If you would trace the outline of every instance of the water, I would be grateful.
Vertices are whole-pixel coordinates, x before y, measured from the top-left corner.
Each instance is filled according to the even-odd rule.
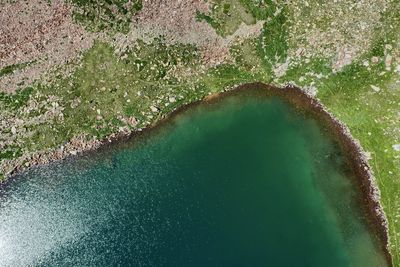
[[[343,158],[337,144],[329,138],[315,121],[298,114],[290,107],[278,99],[268,99],[247,95],[237,95],[212,106],[202,105],[180,115],[148,136],[136,138],[133,143],[117,145],[97,153],[34,169],[21,175],[0,191],[0,266],[335,266],[385,266],[384,258],[366,226],[364,216],[357,200],[357,190],[345,173]]]

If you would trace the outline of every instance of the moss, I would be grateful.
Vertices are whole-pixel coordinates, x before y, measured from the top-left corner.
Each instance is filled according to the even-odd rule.
[[[387,52],[385,46],[390,43],[396,48],[400,37],[400,4],[394,1],[382,15],[382,26],[376,29],[374,40],[366,53],[358,57],[353,63],[334,73],[331,68],[333,58],[322,59],[316,56],[306,59],[293,59],[283,77],[274,78],[273,70],[287,59],[289,49],[296,49],[295,44],[288,43],[292,20],[286,4],[281,1],[263,0],[213,0],[208,2],[211,8],[209,13],[197,12],[196,18],[209,24],[223,37],[236,31],[241,23],[251,24],[259,20],[265,20],[261,36],[233,44],[229,49],[234,62],[203,70],[197,47],[183,44],[169,45],[161,38],[149,43],[139,42],[121,57],[117,56],[113,48],[106,43],[98,42],[89,50],[85,52],[80,66],[75,66],[71,78],[55,74],[53,80],[45,85],[39,83],[30,88],[18,91],[13,95],[0,93],[0,104],[7,108],[0,110],[0,116],[10,112],[19,118],[32,120],[43,115],[48,107],[41,107],[27,115],[22,114],[23,106],[34,97],[35,101],[42,102],[50,95],[54,95],[63,108],[64,119],[55,118],[25,127],[32,135],[18,140],[18,146],[8,148],[0,153],[6,158],[16,158],[18,153],[56,147],[79,134],[85,134],[90,138],[103,138],[112,133],[117,132],[119,127],[127,126],[120,117],[135,117],[139,123],[137,127],[143,127],[172,111],[176,107],[199,99],[207,95],[241,83],[258,81],[282,84],[292,81],[301,86],[315,86],[318,90],[317,96],[333,114],[348,125],[352,133],[372,155],[373,159],[370,163],[376,175],[382,194],[382,202],[388,216],[395,266],[400,266],[400,242],[396,239],[400,231],[400,224],[397,220],[400,208],[398,176],[400,172],[398,156],[391,147],[399,135],[390,131],[397,127],[400,97],[398,85],[394,84],[396,76],[387,70],[383,62],[367,67],[362,63],[374,56],[383,58]],[[125,5],[127,1],[103,0],[71,0],[75,7],[74,18],[91,31],[124,32],[129,30],[130,18],[141,9],[141,1],[137,1],[129,8]],[[328,30],[329,21],[319,18],[316,23],[321,30]],[[0,70],[1,77],[23,66],[10,66]],[[371,85],[381,87],[381,92],[373,92]],[[0,129],[0,134],[9,134],[9,129]],[[157,113],[151,110],[151,106],[157,107]],[[308,11],[305,7],[301,14],[306,15]],[[169,102],[170,96],[176,100]]]
[[[6,159],[11,159],[20,157],[22,154],[21,148],[15,145],[10,145],[12,146],[8,146],[2,149],[2,151],[0,151],[0,161]]]
[[[240,2],[247,8],[254,18],[258,19],[259,20],[265,20],[273,17],[278,8],[278,6],[275,1],[269,0],[241,0]]]
[[[274,64],[285,61],[287,57],[288,45],[287,39],[288,33],[287,24],[286,9],[283,7],[280,12],[276,15],[271,17],[271,19],[267,22],[264,25],[260,38],[258,50],[260,54],[261,59],[263,60],[264,66],[268,69],[272,68]]]
[[[351,129],[352,135],[360,141],[364,149],[372,153],[373,159],[370,163],[374,171],[382,196],[381,201],[389,221],[389,230],[392,243],[391,251],[394,257],[395,266],[398,266],[399,258],[399,244],[396,237],[400,230],[400,225],[395,218],[400,215],[396,209],[400,208],[400,203],[397,197],[400,188],[394,173],[400,173],[400,167],[395,164],[396,160],[392,146],[395,141],[395,135],[391,135],[388,130],[394,127],[393,122],[400,98],[400,94],[398,91],[389,89],[388,85],[391,81],[391,77],[390,73],[379,75],[384,69],[383,64],[377,65],[370,71],[359,63],[355,63],[346,67],[339,73],[335,74],[319,83],[319,92],[318,96],[322,101],[333,113]],[[371,85],[379,87],[382,91],[378,93],[371,90]]]
[[[0,101],[4,106],[6,108],[15,110],[20,108],[25,105],[26,105],[33,91],[33,87],[26,87],[28,88],[17,90],[18,91],[14,94],[8,94],[4,92],[0,92]]]
[[[332,70],[330,66],[330,62],[324,59],[316,58],[307,63],[303,62],[298,62],[297,64],[293,64],[286,72],[282,78],[277,79],[277,82],[282,84],[291,82],[295,82],[296,85],[301,86],[308,86],[311,82],[315,80],[315,75],[321,75],[328,76],[331,74]]]
[[[362,63],[374,56],[383,56],[385,52],[384,48],[386,43],[383,38],[376,38],[369,51],[356,60],[351,64],[346,66],[341,70],[335,73],[330,69],[330,61],[314,58],[307,63],[299,62],[291,67],[278,81],[282,83],[293,81],[302,86],[306,86],[312,83],[318,90],[317,96],[329,110],[349,127],[353,136],[360,141],[364,149],[372,154],[370,163],[374,171],[382,196],[381,201],[388,218],[390,235],[392,243],[391,250],[394,257],[395,266],[398,266],[399,258],[399,243],[396,237],[400,230],[400,225],[395,218],[400,215],[398,211],[400,203],[397,197],[400,188],[395,174],[400,172],[395,153],[392,148],[396,138],[396,134],[389,132],[396,127],[396,113],[400,99],[400,91],[391,89],[394,77],[393,72],[387,71],[384,62],[367,66]],[[382,90],[377,93],[371,89],[371,85],[378,87]],[[316,78],[316,74],[321,74],[320,78]]]
[[[214,19],[210,16],[204,13],[197,11],[196,12],[196,19],[199,21],[204,21],[211,25],[212,27],[216,29],[220,28],[220,24]]]
[[[142,0],[136,0],[132,1],[124,0],[101,0],[97,1],[93,0],[71,0],[75,8],[73,15],[75,21],[85,26],[87,30],[97,32],[105,30],[112,33],[115,32],[120,32],[127,33],[129,30],[132,17],[142,9]]]
[[[168,94],[177,98],[178,94],[186,97],[191,94],[195,95],[199,92],[193,91],[193,85],[179,82],[180,69],[185,72],[189,69],[195,68],[195,64],[198,59],[197,49],[190,45],[166,45],[162,39],[157,39],[150,43],[140,42],[130,50],[126,52],[124,59],[119,58],[114,52],[113,48],[106,43],[96,42],[93,47],[84,54],[81,67],[77,67],[71,76],[66,78],[56,75],[53,81],[45,85],[39,83],[32,87],[19,91],[13,95],[2,93],[0,101],[6,103],[8,107],[16,112],[27,103],[33,92],[41,97],[34,100],[42,103],[50,94],[54,96],[62,107],[62,117],[55,117],[43,123],[30,125],[30,130],[33,134],[23,140],[23,148],[32,151],[56,147],[80,133],[85,133],[91,136],[96,136],[100,139],[117,131],[119,126],[123,126],[122,122],[114,123],[117,116],[135,116],[142,124],[158,118],[151,113],[150,106],[155,105],[159,106],[161,114],[165,114],[173,105],[168,103]],[[35,120],[35,116],[42,116],[49,108],[38,108],[29,113],[29,118]]]
[[[209,2],[210,8],[210,13],[205,13],[197,12],[196,18],[201,21],[204,21],[208,23],[215,29],[218,34],[222,36],[226,36],[234,33],[242,23],[248,24],[253,24],[257,21],[255,18],[242,2],[239,0],[214,0]]]
[[[6,75],[13,73],[14,71],[22,69],[34,63],[36,61],[32,61],[28,62],[22,63],[10,65],[5,67],[1,69],[0,70],[0,78]]]

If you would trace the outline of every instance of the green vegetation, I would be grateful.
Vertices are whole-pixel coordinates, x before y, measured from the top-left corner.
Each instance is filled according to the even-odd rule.
[[[400,170],[398,163],[398,157],[392,147],[396,135],[394,130],[398,122],[396,112],[398,112],[400,100],[400,92],[390,89],[392,81],[390,75],[372,75],[361,66],[354,64],[342,72],[323,80],[319,86],[320,93],[318,95],[324,104],[328,106],[333,113],[350,128],[354,137],[359,139],[364,149],[371,153],[372,159],[370,163],[374,171],[380,189],[382,194],[382,204],[389,220],[391,243],[391,248],[395,262],[398,262],[400,245],[397,237],[400,230],[400,225],[396,219],[399,215],[400,199],[398,198],[399,186],[398,181]],[[371,85],[381,88],[382,92],[375,92],[371,89]]]
[[[242,5],[241,0],[214,0],[210,2],[211,10],[209,14],[206,14],[198,12],[196,17],[200,20],[203,20],[210,24],[221,36],[226,36],[231,34],[235,32],[241,23],[250,24],[254,24],[256,20],[249,11],[246,6]]]
[[[142,9],[142,0],[135,0],[131,1],[127,0],[71,0],[75,7],[76,7],[73,14],[75,20],[79,23],[83,24],[88,30],[97,32],[105,30],[127,33],[130,28],[131,18]]]
[[[400,153],[392,148],[400,142],[399,122],[400,84],[394,58],[400,49],[400,4],[396,2],[390,4],[373,30],[373,43],[360,47],[351,63],[333,71],[332,65],[338,58],[328,57],[329,48],[337,43],[336,39],[323,45],[327,52],[321,56],[318,51],[311,55],[303,44],[308,44],[308,37],[303,34],[309,29],[294,20],[296,10],[279,1],[249,0],[214,0],[209,2],[211,8],[208,13],[197,12],[196,20],[208,22],[222,37],[234,33],[242,23],[250,25],[260,20],[265,21],[262,32],[258,37],[230,43],[229,51],[232,61],[212,67],[206,67],[202,64],[200,50],[196,45],[168,44],[161,37],[149,43],[140,41],[119,55],[110,44],[98,42],[89,50],[85,52],[81,61],[69,64],[74,68],[72,75],[65,77],[55,71],[51,82],[46,83],[38,82],[30,87],[12,94],[0,93],[0,121],[21,120],[14,132],[8,127],[0,128],[0,141],[11,140],[6,146],[1,147],[0,162],[38,151],[56,148],[77,135],[84,134],[88,140],[100,139],[122,130],[142,128],[156,121],[177,107],[241,83],[259,81],[281,85],[293,83],[313,92],[332,113],[347,124],[355,138],[359,139],[363,147],[371,156],[370,164],[374,172],[382,194],[382,203],[389,221],[391,246],[395,266],[400,266],[400,193]],[[130,18],[141,9],[141,2],[137,1],[128,8],[127,1],[105,0],[94,6],[93,1],[72,0],[76,7],[74,18],[92,31],[128,32]],[[324,19],[313,13],[319,11],[320,1],[308,1],[309,7],[302,7],[300,14],[312,16],[319,29],[330,31],[332,18]],[[23,66],[8,66],[0,71],[0,77]],[[294,43],[293,32],[299,33],[304,43]],[[393,59],[389,67],[385,61],[392,54]],[[318,40],[318,30],[314,37]],[[276,70],[286,64],[282,70]]]
[[[362,146],[371,156],[370,164],[373,170],[382,195],[381,202],[388,217],[392,256],[396,267],[400,265],[400,242],[398,238],[400,231],[400,224],[397,219],[400,215],[400,200],[398,196],[400,189],[399,178],[400,168],[399,153],[393,150],[393,146],[399,138],[399,134],[396,130],[398,126],[398,116],[400,97],[399,84],[396,80],[396,74],[387,70],[384,60],[388,52],[385,48],[386,44],[391,43],[390,34],[385,34],[386,39],[376,38],[376,42],[369,51],[351,64],[346,66],[340,72],[334,72],[329,68],[330,63],[326,60],[316,58],[309,62],[297,62],[285,75],[276,81],[280,83],[293,82],[304,87],[311,85],[318,89],[317,96],[329,110],[349,127],[353,136],[361,142]],[[381,58],[377,64],[364,62],[370,62],[373,57]]]
[[[0,78],[5,75],[13,73],[16,70],[22,69],[30,64],[34,63],[33,61],[31,62],[29,62],[17,64],[7,66],[1,69],[0,70]]]
[[[82,67],[77,68],[71,77],[59,80],[55,83],[50,85],[38,85],[35,89],[40,96],[53,94],[57,100],[57,105],[62,105],[62,119],[55,118],[52,125],[42,124],[35,126],[35,134],[26,140],[30,150],[36,150],[45,147],[55,147],[81,132],[102,139],[114,132],[118,132],[119,127],[129,125],[120,121],[133,115],[138,122],[139,127],[143,127],[161,115],[156,112],[152,112],[151,107],[161,110],[169,106],[174,107],[182,99],[186,99],[189,92],[183,89],[185,83],[179,83],[177,75],[170,74],[173,70],[179,72],[179,68],[190,68],[197,57],[196,49],[191,46],[167,46],[160,40],[156,40],[150,45],[140,42],[120,60],[108,44],[97,42],[92,49],[85,54]],[[168,96],[177,96],[179,92],[179,98],[172,102]]]
[[[285,9],[283,7],[278,14],[272,17],[270,21],[266,22],[263,28],[260,38],[260,44],[259,48],[261,52],[262,59],[264,63],[267,68],[272,68],[272,66],[279,62],[280,64],[286,60],[288,47],[287,40],[287,30]]]
[[[11,147],[7,147],[0,152],[0,160],[6,159],[10,159],[14,158],[19,157],[22,155],[21,149],[19,147],[15,146],[9,146]]]
[[[276,3],[270,0],[266,1],[262,0],[213,0],[209,2],[211,7],[208,14],[197,12],[197,18],[208,23],[222,36],[226,36],[235,32],[242,23],[249,25],[256,23],[257,20],[263,20],[272,19],[271,24],[276,24],[271,26],[273,29],[278,23],[281,27],[285,22],[285,7],[284,10],[279,9]],[[264,38],[279,37],[275,34],[286,32],[279,29],[281,28],[276,28],[276,32],[270,32],[266,28]],[[274,36],[265,37],[270,33],[272,33]],[[282,42],[281,38],[278,42]]]
[[[18,90],[15,94],[8,94],[4,92],[0,92],[0,102],[2,102],[3,107],[10,109],[18,109],[25,105],[29,99],[33,89],[32,87],[28,87],[22,90]]]
[[[197,19],[201,21],[205,21],[211,25],[220,35],[225,36],[232,34],[237,30],[241,23],[248,24],[253,24],[258,20],[265,20],[264,26],[261,34],[259,38],[259,44],[257,48],[259,52],[259,56],[262,60],[266,68],[271,69],[274,64],[285,61],[287,55],[288,45],[287,40],[288,36],[287,9],[285,6],[278,8],[277,4],[273,1],[229,0],[216,0],[211,2],[211,10],[210,14],[205,14],[197,11]]]
[[[251,72],[246,65],[220,65],[203,72],[197,63],[199,59],[197,47],[190,45],[168,45],[161,39],[156,39],[150,45],[140,41],[122,56],[117,56],[112,47],[105,43],[98,42],[83,56],[82,61],[70,77],[63,78],[59,75],[54,74],[53,82],[45,84],[40,83],[13,94],[1,93],[0,100],[5,108],[2,115],[5,120],[11,116],[23,121],[24,125],[16,130],[18,138],[18,148],[7,148],[1,158],[6,159],[16,158],[22,154],[58,147],[75,136],[83,133],[88,140],[104,138],[125,128],[142,128],[167,114],[180,105],[200,99],[210,93],[219,91],[228,86],[256,80],[266,81],[267,75],[261,68],[259,72]],[[15,135],[7,128],[0,131],[5,138]],[[135,118],[137,125],[127,123],[131,117]],[[18,136],[21,131],[24,135]],[[252,45],[256,44],[253,40]]]
[[[196,19],[199,21],[204,21],[210,24],[213,28],[218,29],[220,26],[213,18],[208,15],[207,15],[204,13],[197,11],[196,14]]]

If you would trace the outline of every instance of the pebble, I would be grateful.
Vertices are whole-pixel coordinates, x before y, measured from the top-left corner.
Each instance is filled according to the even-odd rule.
[[[387,55],[385,61],[386,70],[388,70],[388,72],[391,68],[392,61],[392,57],[391,55]]]
[[[373,91],[378,92],[381,90],[379,87],[372,85],[370,85]]]
[[[400,151],[400,144],[395,144],[392,146],[395,151]]]
[[[374,56],[374,57],[371,58],[371,62],[374,64],[377,64],[379,61],[380,60],[379,57]]]
[[[153,112],[158,112],[158,108],[154,107],[155,106],[150,106],[150,110]]]

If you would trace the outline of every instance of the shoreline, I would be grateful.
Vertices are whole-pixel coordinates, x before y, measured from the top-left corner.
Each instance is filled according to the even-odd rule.
[[[224,98],[246,91],[256,92],[263,96],[270,97],[276,96],[293,106],[296,110],[303,112],[315,119],[323,126],[329,130],[329,134],[338,142],[355,179],[356,184],[361,194],[361,200],[363,208],[370,230],[377,239],[389,266],[393,265],[389,247],[388,225],[386,216],[380,203],[380,192],[375,179],[364,152],[358,140],[353,138],[348,127],[333,116],[321,102],[300,88],[290,85],[283,87],[279,87],[258,82],[253,83],[248,83],[229,88],[224,91],[206,96],[202,99],[180,106],[170,113],[153,123],[142,129],[114,134],[104,140],[86,141],[84,136],[78,136],[60,148],[42,153],[38,152],[31,158],[25,159],[15,165],[7,175],[4,181],[0,181],[0,189],[8,184],[18,174],[23,171],[35,166],[65,159],[77,155],[95,153],[98,149],[102,150],[148,134],[160,128],[178,115],[193,107],[203,104],[213,104],[218,102]]]

